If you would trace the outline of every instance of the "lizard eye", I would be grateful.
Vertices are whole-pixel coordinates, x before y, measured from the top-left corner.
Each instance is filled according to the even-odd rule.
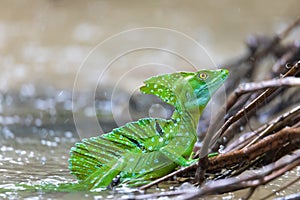
[[[204,80],[209,76],[205,73],[200,73],[198,76],[199,78]]]

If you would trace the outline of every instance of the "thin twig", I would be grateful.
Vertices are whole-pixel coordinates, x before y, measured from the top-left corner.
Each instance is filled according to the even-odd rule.
[[[222,152],[225,153],[234,150],[240,149],[244,147],[248,144],[249,144],[249,141],[252,141],[254,136],[261,137],[275,131],[277,131],[290,124],[289,121],[294,120],[295,117],[297,120],[297,115],[299,115],[300,113],[300,105],[296,107],[283,114],[272,120],[268,123],[260,127],[254,131],[245,133],[242,135],[232,143],[225,148]]]
[[[249,147],[259,140],[261,138],[272,130],[274,130],[274,128],[277,124],[279,122],[285,119],[289,116],[291,116],[296,113],[300,111],[300,106],[297,106],[297,107],[291,110],[287,113],[285,114],[287,115],[282,115],[278,117],[275,121],[275,123],[272,123],[258,135],[257,136],[255,139],[251,140],[251,142],[246,145],[245,148]]]
[[[280,79],[273,79],[268,81],[264,81],[260,83],[250,83],[242,84],[228,97],[227,106],[227,110],[228,110],[236,103],[240,96],[241,96],[246,93],[251,92],[252,92],[263,89],[268,88],[265,92],[260,95],[261,96],[263,95],[267,96],[268,91],[270,87],[278,87],[287,85],[288,86],[299,86],[299,78],[291,77],[287,77],[289,76],[293,76],[299,69],[300,65],[300,61],[299,61]],[[275,90],[276,89],[272,89],[271,91]]]
[[[238,89],[237,89],[235,93],[239,96],[245,93],[252,92],[259,90],[264,89],[275,87],[290,86],[300,86],[300,78],[292,77],[285,77],[287,78],[278,79],[274,79],[260,82],[256,83],[255,82],[251,83],[248,83],[240,85]]]
[[[231,125],[244,116],[244,114],[249,112],[256,107],[257,107],[257,105],[263,102],[266,97],[270,96],[273,92],[277,90],[277,88],[268,88],[250,103],[242,109],[240,110],[234,115],[227,120],[219,130],[216,134],[216,136],[221,137],[224,133]],[[292,76],[297,73],[297,72],[300,68],[300,61],[299,61],[281,78],[284,78],[288,76]],[[216,146],[212,149],[216,150],[217,148]]]
[[[250,198],[254,193],[257,187],[258,186],[254,187],[251,187],[249,191],[247,193],[242,199],[245,200],[251,199]]]
[[[217,181],[213,181],[204,186],[198,191],[193,193],[194,194],[189,194],[188,198],[184,199],[190,199],[210,194],[215,194],[216,192],[221,193],[238,190],[250,187],[255,187],[261,185],[267,184],[269,182],[282,175],[286,172],[293,169],[300,164],[300,152],[293,155],[291,159],[280,159],[279,162],[276,162],[264,167],[264,169],[261,169],[255,172],[253,176],[249,176],[249,174],[245,174],[244,176],[235,177]]]
[[[266,137],[249,147],[239,150],[232,151],[227,153],[216,156],[209,159],[209,163],[208,170],[212,170],[221,169],[225,167],[229,167],[238,164],[242,162],[248,162],[257,157],[269,151],[274,151],[277,149],[281,149],[286,143],[295,144],[300,142],[300,128],[290,128],[288,127],[283,129],[277,133]]]
[[[225,153],[234,150],[240,149],[246,146],[249,142],[255,136],[262,137],[263,135],[267,135],[267,134],[280,129],[284,126],[289,125],[288,121],[293,119],[295,116],[300,114],[300,105],[296,107],[283,114],[272,120],[267,124],[264,125],[260,127],[256,130],[251,132],[248,132],[241,136],[237,140],[226,147],[222,152]]]
[[[196,163],[194,164],[193,164],[187,167],[185,167],[173,172],[162,177],[153,181],[150,183],[140,187],[139,189],[142,190],[148,189],[148,188],[152,187],[152,186],[164,181],[175,176],[190,170],[195,168],[197,167],[197,163]]]
[[[230,192],[251,187],[256,187],[260,185],[266,184],[290,170],[291,170],[300,164],[300,150],[296,150],[292,155],[285,156],[274,163],[272,163],[262,168],[257,170],[253,170],[253,174],[252,172],[251,175],[247,174],[240,175],[239,177],[234,177],[215,181],[211,181],[207,183],[199,189],[195,191],[196,190],[186,190],[184,191],[180,190],[168,192],[154,194],[138,195],[133,198],[136,199],[141,199],[156,198],[164,196],[170,196],[179,195],[177,199],[192,199],[194,198],[212,194]]]

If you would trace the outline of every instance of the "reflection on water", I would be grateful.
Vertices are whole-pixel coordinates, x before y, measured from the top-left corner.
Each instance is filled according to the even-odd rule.
[[[117,43],[89,62],[94,66],[85,75],[78,92],[74,97],[76,107],[72,104],[73,86],[78,69],[91,50],[99,43],[116,33],[136,27],[155,26],[173,29],[187,34],[199,42],[212,57],[213,62],[219,63],[233,55],[242,54],[238,51],[243,48],[241,44],[249,33],[271,33],[275,32],[296,16],[299,10],[299,4],[297,0],[277,2],[270,0],[259,2],[224,1],[220,2],[202,1],[145,2],[133,1],[85,1],[47,0],[29,4],[24,1],[1,1],[0,12],[0,174],[0,186],[22,182],[31,184],[46,182],[60,183],[74,181],[68,170],[69,148],[82,137],[86,137],[90,135],[78,135],[73,118],[74,113],[83,117],[84,130],[90,129],[86,122],[96,115],[103,131],[107,132],[116,126],[148,115],[156,116],[159,109],[166,118],[170,113],[171,108],[154,99],[131,95],[148,75],[161,73],[170,70],[163,66],[173,67],[177,70],[184,70],[188,68],[187,63],[165,52],[151,51],[144,51],[123,57],[104,74],[104,84],[95,89],[95,80],[91,80],[91,75],[98,70],[104,70],[105,66],[98,66],[96,61],[110,56],[115,57],[114,50],[123,44]],[[121,198],[123,193],[109,191],[98,194],[84,193],[52,193],[46,194],[38,191],[33,193],[29,192],[0,194],[0,198],[23,199],[27,198],[88,199]],[[291,177],[299,176],[299,168],[275,182],[261,189],[264,193],[276,189]],[[299,184],[293,188],[289,187],[281,195],[299,191]],[[171,47],[175,47],[178,41],[170,39],[166,43]],[[145,64],[149,64],[142,70],[133,70],[138,64]],[[179,47],[195,56],[199,56],[189,48]],[[238,197],[238,193],[229,195],[223,198],[232,199]],[[93,130],[95,135],[101,134],[101,130]],[[91,99],[95,101],[93,105],[86,103]],[[128,109],[129,101],[132,107]],[[129,112],[131,119],[126,116]],[[118,83],[118,87],[113,86]]]

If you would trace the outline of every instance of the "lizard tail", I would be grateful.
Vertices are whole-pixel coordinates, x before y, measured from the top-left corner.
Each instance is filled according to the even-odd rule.
[[[174,123],[171,121],[146,118],[138,121],[129,123],[122,127],[116,128],[111,132],[97,137],[93,137],[88,139],[84,139],[80,142],[75,144],[75,146],[71,148],[70,152],[69,167],[71,174],[75,175],[79,181],[85,183],[91,189],[105,187],[109,185],[115,176],[119,174],[125,164],[129,164],[128,161],[124,160],[124,156],[132,153],[132,155],[139,155],[149,151],[145,145],[145,141],[155,137],[160,138],[163,133],[163,129],[171,123]],[[133,169],[136,166],[132,166]]]
[[[72,174],[76,176],[79,181],[84,180],[96,171],[100,170],[105,172],[112,160],[118,159],[122,154],[124,150],[120,148],[113,142],[106,139],[101,136],[97,137],[93,137],[88,139],[83,139],[81,143],[76,143],[75,147],[72,147],[70,151],[69,168]]]

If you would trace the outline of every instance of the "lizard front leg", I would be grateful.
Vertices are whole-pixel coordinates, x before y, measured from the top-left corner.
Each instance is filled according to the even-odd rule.
[[[172,161],[176,163],[177,165],[182,166],[188,166],[198,161],[196,160],[198,159],[186,159],[186,157],[189,157],[192,152],[193,147],[195,142],[195,136],[192,136],[188,134],[184,135],[186,136],[176,136],[170,140],[170,141],[166,146],[162,147],[159,151],[162,153]]]

